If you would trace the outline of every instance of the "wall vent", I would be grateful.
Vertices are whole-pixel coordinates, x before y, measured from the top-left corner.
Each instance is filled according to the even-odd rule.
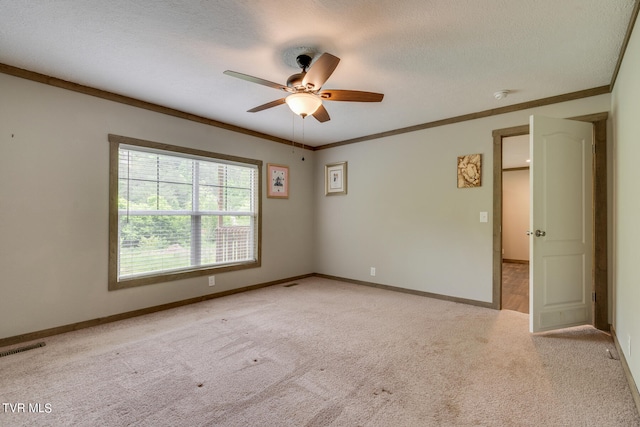
[[[45,342],[40,342],[38,343],[37,343],[22,347],[9,350],[2,352],[0,352],[0,358],[3,357],[23,352],[37,348],[42,347],[46,345]]]
[[[295,282],[293,283],[292,283],[282,286],[285,287],[290,287],[298,285],[300,283]]]

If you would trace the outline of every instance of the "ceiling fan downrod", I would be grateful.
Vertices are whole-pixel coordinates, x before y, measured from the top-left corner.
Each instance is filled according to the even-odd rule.
[[[309,55],[303,54],[297,56],[296,61],[298,65],[302,70],[303,72],[307,71],[311,63],[312,59]]]
[[[312,59],[309,55],[304,54],[297,56],[296,61],[298,65],[301,69],[302,72],[291,75],[287,80],[287,86],[296,90],[301,91],[305,89],[302,83],[304,78],[311,63]]]

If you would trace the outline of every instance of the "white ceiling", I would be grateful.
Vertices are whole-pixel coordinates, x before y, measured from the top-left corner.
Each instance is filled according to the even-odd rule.
[[[610,84],[633,9],[634,0],[357,0],[221,0],[217,1],[173,0],[58,0],[1,0],[0,5],[0,62],[5,64],[165,106],[278,137],[317,146],[495,108]],[[284,52],[303,45],[338,56],[342,60],[323,88],[361,90],[385,93],[383,103],[324,102],[332,120],[322,124],[309,117],[304,122],[304,139],[301,119],[293,116],[285,104],[256,114],[245,110],[282,97],[283,92],[223,75],[223,71],[228,69],[284,84],[288,76],[299,71],[285,64]],[[492,93],[506,88],[512,92],[506,99],[497,102]]]

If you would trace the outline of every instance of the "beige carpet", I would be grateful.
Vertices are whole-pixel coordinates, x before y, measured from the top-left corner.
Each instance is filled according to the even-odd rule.
[[[616,352],[610,336],[587,327],[534,336],[527,332],[528,314],[492,310],[312,277],[290,287],[280,285],[45,339],[45,347],[0,358],[0,425],[103,426],[640,426],[640,420],[619,361],[608,358],[606,349]],[[40,413],[12,412],[9,403],[39,404]]]

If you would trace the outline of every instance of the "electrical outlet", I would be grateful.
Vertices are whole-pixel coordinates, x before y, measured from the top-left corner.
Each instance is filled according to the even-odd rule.
[[[208,279],[208,284],[211,288],[211,286],[215,286],[215,276],[209,276]]]
[[[370,274],[371,276],[375,276],[376,274],[376,269],[375,267],[371,267],[370,270]]]

